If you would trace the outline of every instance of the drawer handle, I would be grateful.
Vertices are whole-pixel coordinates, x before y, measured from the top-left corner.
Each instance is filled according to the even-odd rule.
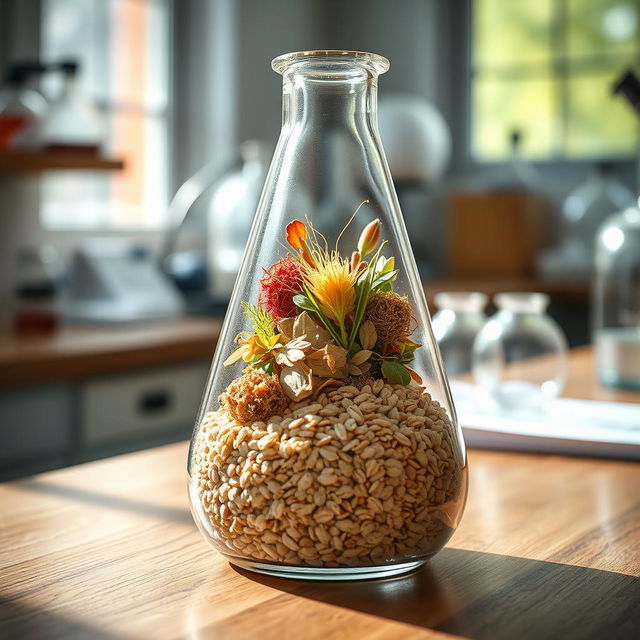
[[[140,396],[138,403],[138,409],[141,414],[156,414],[166,410],[171,406],[173,398],[171,392],[165,389],[158,389],[156,390],[149,391]]]

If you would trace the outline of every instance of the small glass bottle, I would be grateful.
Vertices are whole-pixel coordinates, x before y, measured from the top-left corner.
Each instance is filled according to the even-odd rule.
[[[499,311],[489,319],[476,338],[473,349],[473,371],[475,379],[501,407],[511,410],[535,410],[543,408],[546,401],[559,395],[565,384],[567,343],[565,337],[557,323],[546,312],[550,297],[540,293],[501,293],[494,298]]]
[[[53,151],[82,151],[93,154],[99,153],[104,137],[104,124],[97,109],[82,95],[78,87],[77,78],[79,67],[78,63],[74,61],[63,61],[58,66],[64,77],[64,85],[61,93],[52,103],[49,111],[42,124],[39,136],[42,146]]]
[[[603,224],[597,236],[595,255],[596,269],[593,294],[593,325],[597,372],[601,383],[611,387],[640,390],[640,208],[631,207],[608,218]]]
[[[48,107],[47,100],[38,92],[26,85],[30,76],[41,71],[43,67],[35,63],[13,64],[7,72],[5,83],[0,94],[0,148],[6,149],[8,148],[33,146],[35,142],[33,133],[47,112]]]
[[[59,325],[58,298],[64,268],[57,252],[51,245],[40,247],[21,247],[16,254],[16,275],[14,289],[13,327],[16,334],[23,337],[34,337],[52,333]]]
[[[453,376],[472,371],[472,347],[477,334],[485,324],[486,318],[484,312],[488,299],[485,294],[478,292],[440,292],[435,295],[435,302],[439,310],[432,319],[434,334],[439,346],[442,359],[448,375]]]

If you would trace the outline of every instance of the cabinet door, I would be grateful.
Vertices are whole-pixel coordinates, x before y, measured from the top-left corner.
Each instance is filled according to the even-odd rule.
[[[93,379],[81,385],[80,393],[82,442],[85,447],[93,447],[160,435],[170,431],[184,430],[186,436],[192,427],[198,410],[208,371],[209,362],[199,362],[149,371],[130,373]]]
[[[67,451],[71,444],[72,422],[72,392],[70,386],[57,384],[28,387],[5,388],[0,391],[0,468],[32,459],[51,457]]]

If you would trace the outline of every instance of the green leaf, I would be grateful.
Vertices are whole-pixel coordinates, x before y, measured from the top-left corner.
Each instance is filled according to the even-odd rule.
[[[379,275],[385,274],[394,270],[395,262],[394,256],[387,259],[382,256],[378,259],[377,267],[377,271]]]
[[[386,273],[376,278],[373,283],[371,289],[374,290],[378,289],[382,284],[392,282],[397,276],[400,271],[396,270],[391,272]]]
[[[316,308],[311,301],[306,295],[298,294],[293,297],[293,301],[295,305],[299,308],[303,310],[314,312],[316,311]]]
[[[270,314],[257,305],[253,305],[246,302],[242,302],[241,305],[243,313],[251,322],[255,332],[265,343],[275,336],[274,321]]]
[[[409,372],[406,367],[398,362],[390,361],[385,361],[382,363],[381,370],[382,374],[389,384],[397,384],[406,385],[410,383],[411,377]]]

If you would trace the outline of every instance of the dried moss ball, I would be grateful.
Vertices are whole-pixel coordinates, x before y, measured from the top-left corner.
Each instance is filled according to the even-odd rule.
[[[221,404],[239,424],[248,424],[263,420],[267,417],[281,413],[286,407],[287,399],[278,380],[275,376],[256,370],[250,370],[232,382],[221,397]]]
[[[386,348],[391,347],[410,335],[410,329],[412,313],[412,309],[408,299],[393,292],[376,292],[370,298],[365,311],[365,318],[372,322],[376,331],[379,344]]]

